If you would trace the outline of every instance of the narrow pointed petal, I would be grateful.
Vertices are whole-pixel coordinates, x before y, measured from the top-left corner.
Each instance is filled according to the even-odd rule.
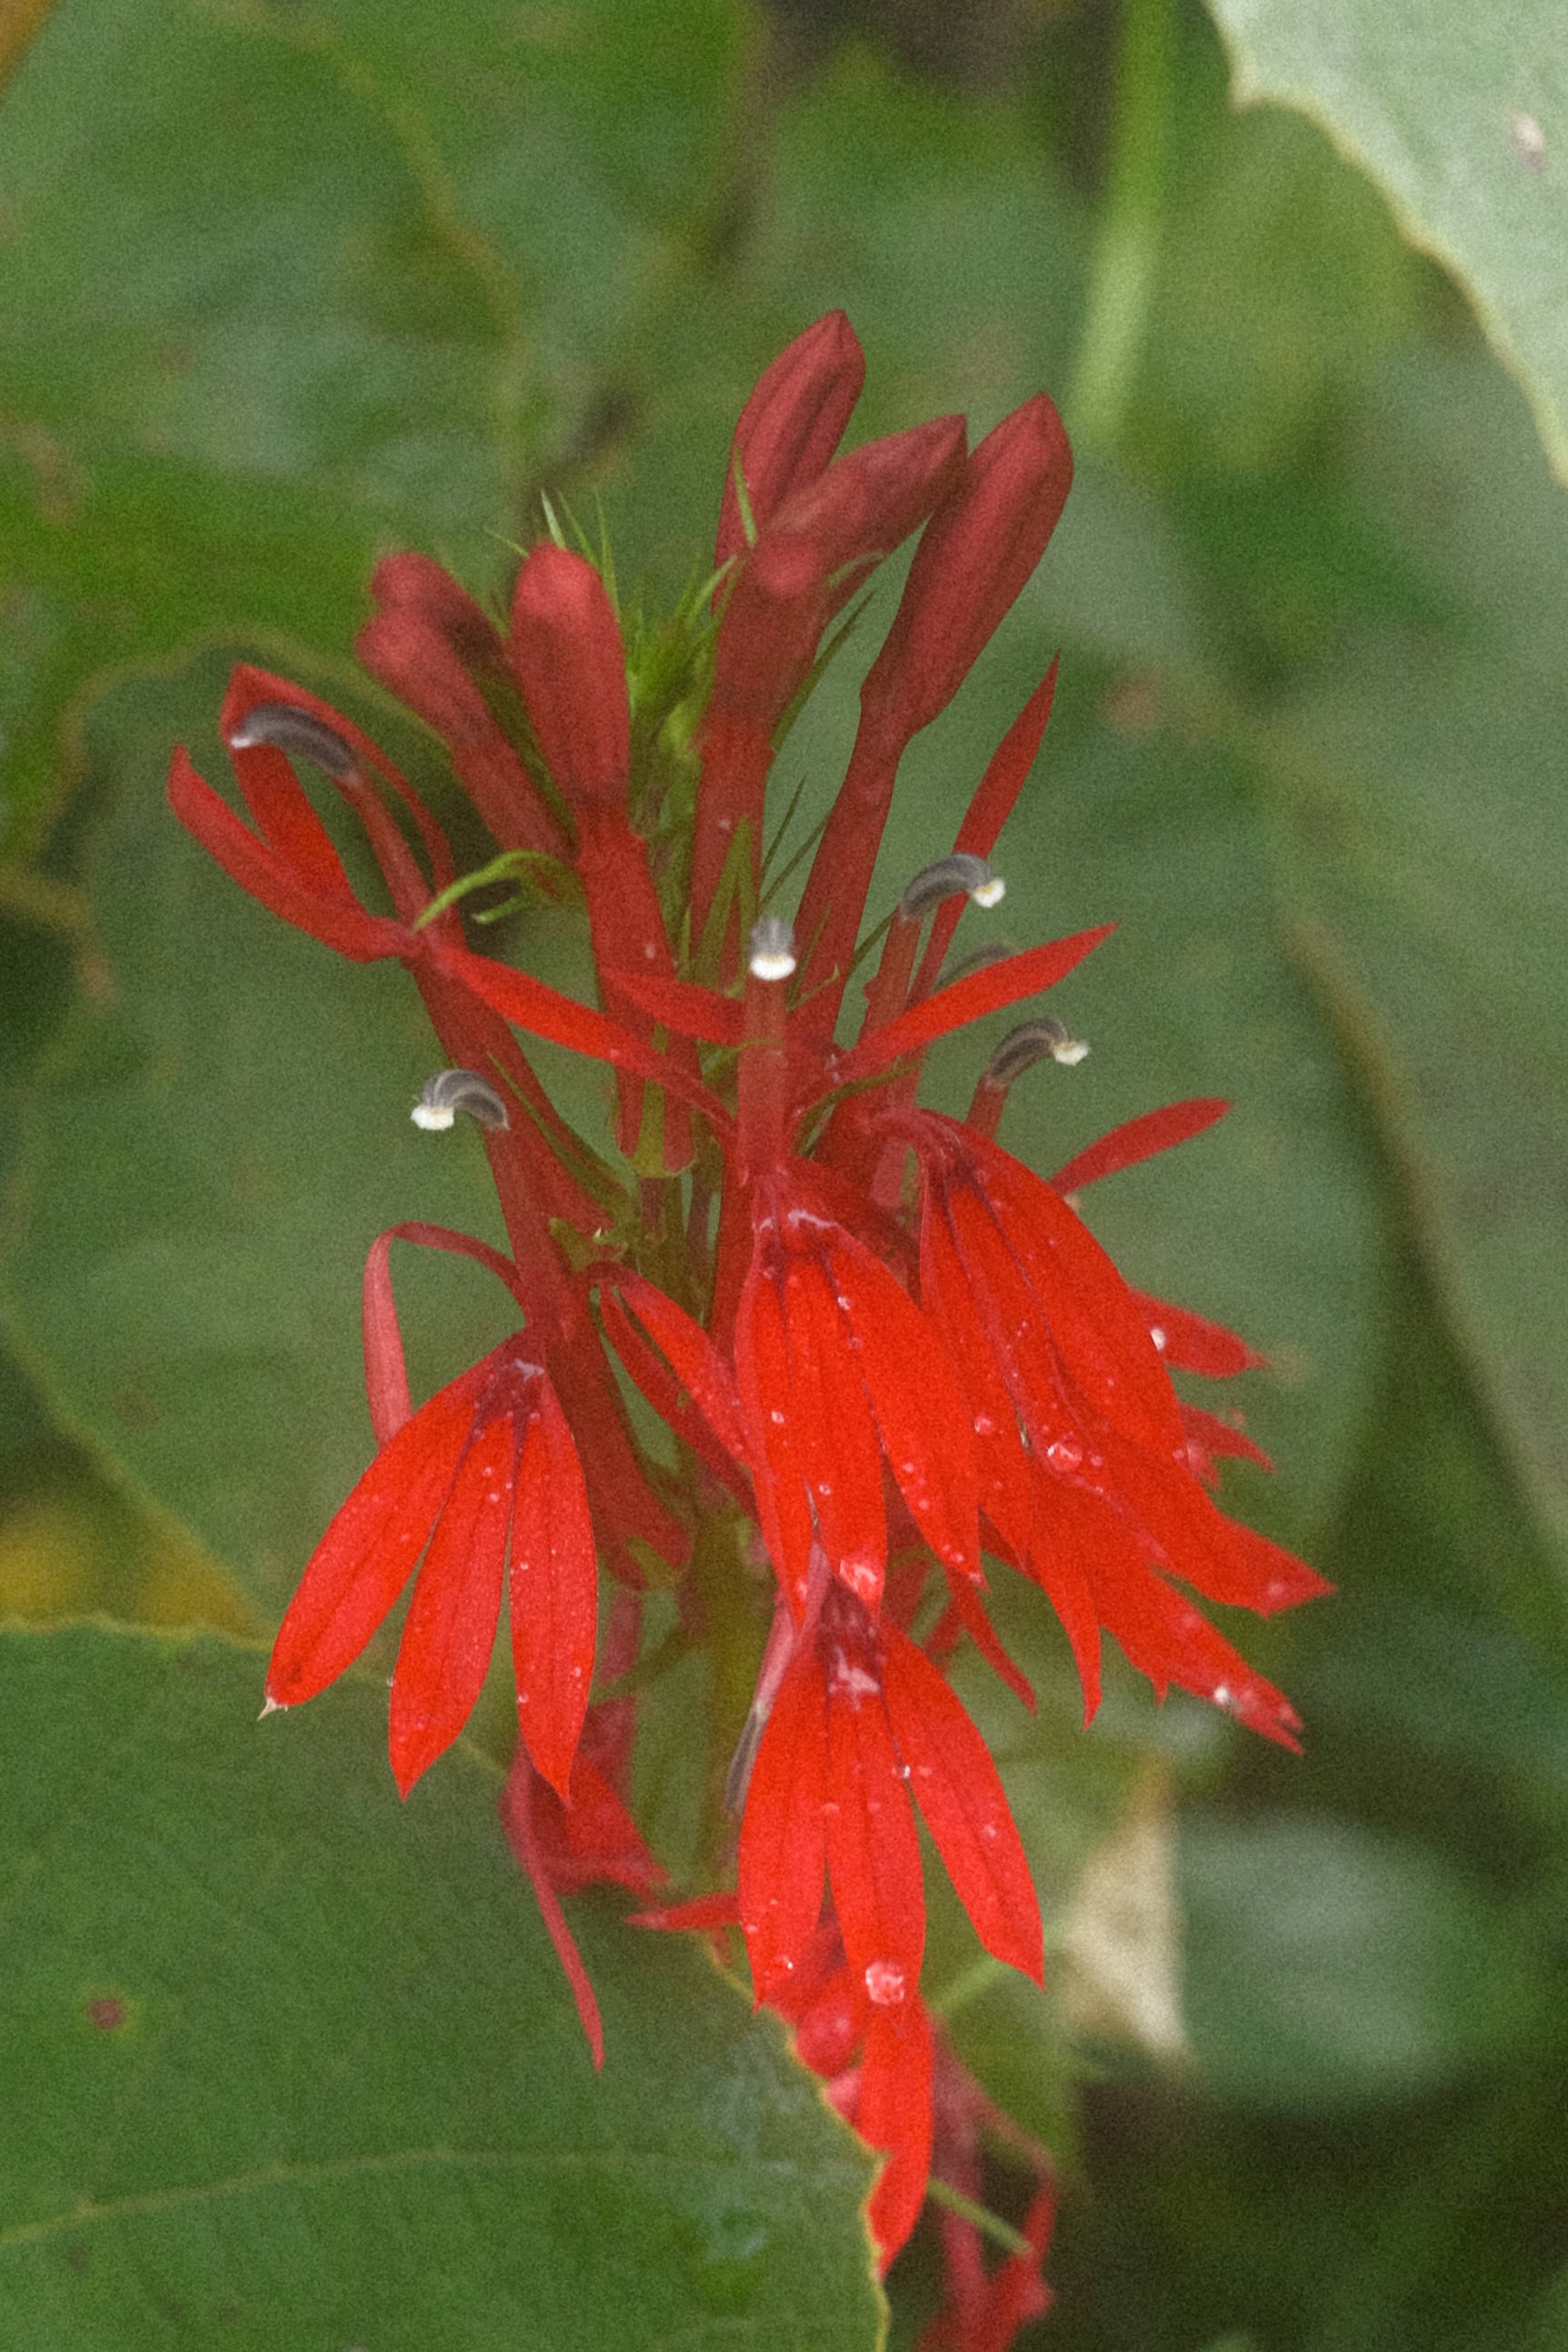
[[[373,1427],[378,1445],[385,1445],[410,1417],[411,1404],[405,1362],[390,1274],[390,1246],[395,1239],[470,1257],[496,1275],[515,1294],[516,1267],[485,1244],[450,1229],[416,1221],[401,1223],[379,1234],[367,1254],[363,1284],[362,1311],[366,1390]]]
[[[953,1626],[967,1632],[983,1657],[999,1678],[1030,1713],[1037,1711],[1035,1689],[1005,1647],[991,1622],[978,1589],[964,1578],[953,1576],[948,1580],[949,1607]],[[950,1622],[946,1612],[928,1642],[933,1655],[942,1654],[936,1647],[937,1634],[947,1629]]]
[[[703,1087],[616,1022],[513,968],[445,943],[431,952],[440,971],[510,1022],[531,1034],[633,1073],[668,1089],[703,1112],[721,1136],[732,1125],[719,1101]]]
[[[572,1768],[570,1806],[563,1805],[553,1790],[541,1780],[534,1790],[534,1823],[552,1885],[564,1895],[595,1885],[616,1885],[640,1895],[656,1891],[665,1881],[667,1874],[643,1839],[628,1810],[610,1782],[580,1748]]]
[[[714,1931],[741,1927],[739,1895],[732,1892],[720,1892],[669,1905],[654,1906],[629,1916],[627,1923],[659,1931]]]
[[[828,1248],[829,1270],[858,1350],[860,1370],[896,1483],[921,1534],[945,1565],[972,1579],[979,1574],[978,1504],[970,1413],[949,1366],[937,1331],[896,1280],[865,1245],[838,1230]]]
[[[563,1799],[568,1795],[572,1764],[588,1703],[596,1632],[597,1576],[593,1529],[583,1472],[571,1434],[548,1379],[539,1374],[532,1394],[532,1412],[519,1465],[510,1570],[510,1614],[520,1726],[536,1769]]]
[[[925,1936],[923,1882],[918,1832],[876,1671],[856,1643],[832,1641],[824,1613],[822,1642],[826,1662],[829,1804],[826,1816],[827,1866],[836,1911],[850,1966],[862,1973],[873,2006],[899,2007],[916,1995]]]
[[[1173,1367],[1210,1377],[1228,1377],[1249,1369],[1264,1368],[1267,1360],[1233,1331],[1190,1310],[1135,1290],[1132,1297],[1163,1360]]]
[[[616,975],[625,993],[658,1024],[683,1036],[733,1047],[742,1044],[744,1037],[744,1006],[742,1000],[685,982],[653,973],[626,971]]]
[[[820,1541],[836,1575],[873,1612],[880,1601],[888,1555],[881,1450],[855,1356],[852,1332],[835,1299],[826,1272],[815,1259],[792,1258],[786,1276],[784,1315],[791,1369],[791,1410]]]
[[[500,1614],[516,1471],[517,1436],[511,1414],[502,1413],[476,1430],[462,1459],[415,1586],[395,1668],[390,1715],[389,1753],[401,1796],[406,1797],[415,1781],[458,1736],[473,1709],[491,1662]]]
[[[705,1330],[656,1286],[628,1268],[616,1270],[616,1288],[660,1348],[721,1444],[735,1460],[745,1465],[749,1458],[738,1392],[731,1370]]]
[[[1106,1445],[1106,1470],[1111,1484],[1159,1548],[1171,1570],[1208,1599],[1270,1614],[1331,1592],[1334,1588],[1298,1557],[1223,1514],[1187,1468],[1184,1442],[1176,1458],[1159,1458],[1109,1439]]]
[[[1054,701],[1058,666],[1056,659],[998,746],[970,803],[954,841],[954,851],[989,858],[1037,754]],[[956,897],[943,902],[933,919],[930,939],[910,994],[915,1002],[931,994],[967,901]]]
[[[910,1788],[955,1888],[983,1945],[995,1958],[1043,1983],[1043,1935],[1039,1909],[1025,1853],[999,1776],[980,1734],[942,1677],[917,1646],[890,1628],[885,1637],[884,1688],[889,1717],[902,1761],[910,1769]]]
[[[1271,1473],[1274,1465],[1270,1458],[1242,1429],[1199,1407],[1183,1402],[1181,1407],[1182,1423],[1189,1442],[1189,1456],[1194,1449],[1202,1455],[1247,1459]]]
[[[1096,1412],[1138,1442],[1172,1454],[1182,1445],[1179,1412],[1168,1375],[1124,1282],[1109,1257],[1069,1208],[1032,1171],[996,1147],[970,1139],[969,1148],[980,1186],[1005,1240],[1043,1309],[1064,1368]]]
[[[856,2128],[870,2146],[887,2152],[889,2159],[868,2202],[868,2215],[879,2252],[879,2273],[883,2274],[915,2227],[924,2200],[930,2169],[933,2124],[933,2038],[929,2014],[917,1994],[899,2011],[873,2012],[868,2025],[855,2116]]]
[[[1037,1464],[1032,1465],[1035,1508],[1027,1548],[1019,1563],[1046,1593],[1067,1635],[1083,1691],[1085,1727],[1098,1712],[1101,1695],[1100,1615],[1093,1585],[1094,1543],[1084,1521],[1097,1510],[1101,1514],[1100,1535],[1104,1538],[1103,1518],[1108,1507],[1064,1479],[1055,1477]]]
[[[1027,1459],[1020,1440],[1016,1414],[998,1362],[977,1313],[943,1214],[928,1193],[923,1205],[921,1237],[921,1293],[922,1308],[937,1328],[969,1409],[980,1507],[1017,1559],[1026,1550],[1032,1507]]]
[[[280,1627],[268,1667],[266,1694],[278,1706],[298,1705],[324,1688],[353,1661],[387,1614],[420,1558],[453,1480],[472,1423],[475,1402],[491,1369],[488,1360],[432,1397],[378,1454],[340,1510],[312,1557]]]
[[[1163,1107],[1131,1119],[1105,1134],[1063,1166],[1048,1180],[1053,1190],[1064,1195],[1156,1155],[1207,1129],[1228,1112],[1231,1104],[1221,1098],[1195,1098]]]
[[[501,1822],[515,1858],[529,1880],[543,1922],[574,1998],[595,2070],[603,2067],[605,2051],[603,2024],[592,1984],[552,1883],[535,1823],[535,1802],[541,1790],[524,1746],[520,1743],[499,1803]]]
[[[368,913],[355,902],[303,884],[273,849],[248,828],[195,771],[182,746],[173,755],[167,793],[174,814],[207,852],[247,894],[282,920],[313,937],[351,961],[365,961],[405,954],[409,940],[400,923]]]
[[[744,1285],[736,1318],[734,1344],[736,1371],[763,1537],[797,1622],[805,1609],[812,1542],[812,1519],[805,1492],[806,1467],[795,1421],[789,1348],[779,1286],[771,1269],[754,1257]]]
[[[824,1675],[812,1642],[806,1642],[784,1677],[758,1747],[738,1845],[740,1914],[758,2001],[770,1999],[775,1987],[788,1985],[810,1943],[821,1911],[826,1853],[824,1804],[827,1792],[827,1724]]]
[[[1281,1692],[1255,1672],[1192,1603],[1156,1575],[1145,1575],[1131,1589],[1118,1566],[1105,1570],[1101,1580],[1101,1611],[1107,1626],[1134,1667],[1150,1677],[1159,1691],[1170,1682],[1223,1708],[1251,1730],[1294,1752],[1300,1752],[1300,1718]]]
[[[1113,930],[1114,925],[1103,926],[1035,948],[952,982],[864,1038],[837,1062],[836,1078],[843,1084],[873,1075],[910,1053],[925,1049],[938,1037],[1050,987],[1064,977]]]

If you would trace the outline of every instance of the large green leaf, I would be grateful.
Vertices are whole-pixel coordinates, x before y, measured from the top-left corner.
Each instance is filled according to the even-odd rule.
[[[766,2022],[688,1945],[639,1934],[591,1899],[573,1910],[605,2014],[608,2059],[596,2078],[543,1930],[495,1822],[493,1777],[460,1750],[400,1811],[382,1752],[383,1696],[361,1680],[287,1721],[254,1725],[260,1659],[211,1639],[174,1641],[84,1630],[0,1636],[0,1956],[7,1989],[0,2049],[0,2336],[37,2352],[138,2352],[142,2346],[334,2347],[563,2352],[757,2343],[821,2352],[874,2346],[879,2326],[859,2205],[870,2168]]]
[[[1445,262],[1461,279],[1497,352],[1522,383],[1556,474],[1568,481],[1568,307],[1563,301],[1562,255],[1568,239],[1568,89],[1563,75],[1563,21],[1558,0],[1518,0],[1482,17],[1463,0],[1209,0],[1231,51],[1238,97],[1285,103],[1312,117],[1383,188],[1410,240]]]
[[[692,258],[719,177],[740,18],[731,0],[662,0],[658,10],[585,0],[531,15],[495,0],[453,0],[433,41],[426,9],[338,0],[307,12],[266,3],[207,8],[190,0],[64,0],[42,26],[0,102],[0,206],[6,223],[6,300],[0,330],[0,519],[8,599],[0,719],[13,739],[5,848],[25,848],[58,782],[61,722],[89,677],[228,625],[291,632],[327,651],[346,645],[371,558],[415,532],[473,551],[483,530],[519,525],[519,495],[539,468],[600,430],[594,418],[639,309]]]
[[[1276,1813],[1254,1822],[1195,1815],[1183,1825],[1180,1882],[1188,1927],[1187,2018],[1203,2078],[1211,2094],[1267,2107],[1323,2111],[1415,2095],[1474,2072],[1504,2052],[1528,2050],[1548,2012],[1549,1979],[1529,1942],[1516,1934],[1505,1910],[1429,1851],[1340,1820]]]

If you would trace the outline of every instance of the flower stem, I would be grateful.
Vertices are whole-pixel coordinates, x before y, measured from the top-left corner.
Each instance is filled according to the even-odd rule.
[[[1121,0],[1114,80],[1113,109],[1102,206],[1097,228],[1089,298],[1068,401],[1068,418],[1075,443],[1101,447],[1113,444],[1120,434],[1134,383],[1155,280],[1166,194],[1175,35],[1174,0]]]
[[[1009,2253],[1035,2260],[1037,2252],[1030,2241],[999,2216],[968,2198],[934,2174],[927,2180],[927,2199],[966,2221]]]

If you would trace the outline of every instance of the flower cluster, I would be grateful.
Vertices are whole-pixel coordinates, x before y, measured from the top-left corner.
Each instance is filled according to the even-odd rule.
[[[1036,397],[971,449],[956,415],[837,454],[864,373],[859,345],[839,314],[805,332],[762,377],[737,425],[711,578],[663,628],[621,622],[607,572],[552,531],[520,564],[505,633],[437,564],[410,553],[381,565],[360,658],[437,737],[499,855],[460,877],[443,829],[402,775],[353,722],[278,676],[237,668],[221,718],[248,822],[175,753],[169,794],[182,823],[256,899],[346,958],[403,961],[430,1013],[444,1066],[414,1116],[430,1128],[474,1118],[496,1182],[509,1254],[440,1227],[402,1224],[370,1248],[363,1302],[367,1386],[379,1452],[321,1540],[279,1633],[266,1687],[275,1707],[305,1701],[345,1670],[411,1584],[391,1690],[390,1760],[404,1792],[461,1732],[488,1674],[506,1597],[520,1738],[502,1810],[600,2055],[598,2016],[559,1898],[596,1879],[658,1898],[665,1879],[626,1803],[647,1592],[668,1588],[689,1640],[749,1644],[751,1696],[711,1862],[734,1885],[643,1913],[653,1923],[742,1934],[757,1999],[780,2010],[866,2139],[888,2155],[870,2217],[884,2263],[913,2228],[931,2168],[973,2168],[976,2126],[920,1993],[926,1914],[917,1810],[986,1951],[1038,1980],[1043,1937],[1028,1864],[995,1766],[942,1669],[964,1637],[1032,1704],[987,1615],[984,1555],[1038,1587],[1062,1622],[1093,1712],[1105,1630],[1161,1692],[1177,1684],[1289,1746],[1297,1719],[1188,1597],[1274,1612],[1325,1589],[1301,1562],[1225,1517],[1213,1499],[1215,1456],[1253,1450],[1227,1421],[1178,1400],[1171,1370],[1221,1376],[1256,1360],[1231,1333],[1126,1286],[1076,1213],[1081,1188],[1201,1129],[1225,1105],[1182,1102],[1131,1121],[1046,1180],[995,1140],[1007,1090],[1033,1063],[1082,1054],[1061,1023],[1034,1013],[990,1056],[963,1119],[920,1103],[921,1061],[935,1040],[1049,989],[1100,942],[1103,930],[946,965],[959,914],[1002,895],[988,858],[1042,740],[1055,679],[1047,675],[993,755],[952,840],[867,937],[866,903],[902,752],[949,702],[1043,553],[1070,486],[1070,454],[1054,407]],[[921,533],[893,624],[865,679],[852,756],[790,918],[764,819],[774,751],[840,635],[834,625],[878,561]],[[393,1240],[468,1254],[506,1286],[520,1318],[514,1336],[414,1411],[390,1281]],[[585,910],[600,997],[592,1007],[468,945],[468,900],[500,878]],[[967,2222],[943,2215],[952,2289],[944,2342],[1001,2345],[1045,2294],[1037,2277],[1052,2208],[1044,2159],[1026,2249],[987,2277]],[[572,1132],[550,1100],[518,1033],[609,1066],[621,1165]],[[384,883],[384,904],[364,903],[299,778],[323,775],[361,825]],[[668,1454],[651,1451],[626,1410],[623,1374],[670,1434]],[[615,1594],[597,1661],[601,1573]],[[864,967],[864,1012],[852,1021],[845,993]]]

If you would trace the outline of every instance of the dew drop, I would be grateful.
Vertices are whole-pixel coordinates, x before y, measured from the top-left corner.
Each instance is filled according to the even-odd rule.
[[[868,1997],[874,2005],[880,2007],[895,2007],[905,1998],[906,1981],[904,1971],[895,1961],[875,1960],[866,1966],[864,1979]]]
[[[1047,1446],[1047,1460],[1054,1470],[1064,1475],[1077,1471],[1083,1463],[1083,1449],[1075,1440],[1057,1439]]]
[[[973,1427],[975,1434],[984,1438],[995,1433],[996,1425],[994,1421],[989,1414],[980,1413],[973,1417]]]
[[[1156,1325],[1150,1327],[1150,1337],[1157,1350],[1163,1352],[1168,1345],[1167,1335],[1163,1328]]]
[[[770,1422],[774,1425],[781,1426],[784,1424],[786,1419],[786,1415],[784,1410],[776,1407],[770,1411]]]
[[[1221,1707],[1227,1707],[1232,1704],[1233,1694],[1229,1685],[1224,1683],[1219,1683],[1214,1688],[1212,1696],[1215,1704]]]

